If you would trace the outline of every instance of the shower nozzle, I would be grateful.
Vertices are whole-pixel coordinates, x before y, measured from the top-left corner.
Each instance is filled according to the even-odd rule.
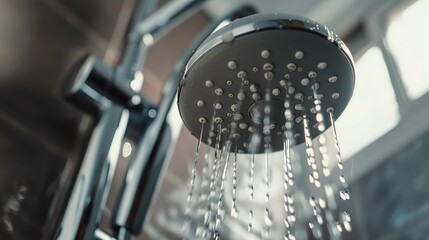
[[[298,144],[304,141],[306,134],[314,138],[324,131],[330,124],[330,112],[335,111],[336,118],[343,112],[351,97],[354,86],[354,65],[352,56],[342,41],[326,27],[311,20],[287,14],[257,14],[237,20],[211,34],[200,46],[187,64],[179,89],[178,103],[181,116],[186,126],[194,136],[201,136],[203,142],[213,147],[220,148],[230,143],[231,150],[247,153],[256,153],[283,149],[283,142],[287,137]]]

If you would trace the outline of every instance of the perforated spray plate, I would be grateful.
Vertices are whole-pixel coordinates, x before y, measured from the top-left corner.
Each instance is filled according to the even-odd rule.
[[[242,19],[214,33],[196,52],[189,62],[180,86],[178,102],[180,113],[186,126],[194,136],[199,136],[203,127],[202,141],[214,147],[221,148],[227,141],[232,144],[232,150],[236,149],[241,152],[253,152],[276,151],[282,149],[286,129],[290,130],[297,144],[304,141],[302,119],[308,119],[310,133],[313,138],[324,131],[318,125],[330,126],[328,110],[334,110],[337,117],[342,113],[351,97],[354,85],[354,71],[352,57],[344,44],[325,27],[312,21],[286,15],[258,15],[260,16]]]

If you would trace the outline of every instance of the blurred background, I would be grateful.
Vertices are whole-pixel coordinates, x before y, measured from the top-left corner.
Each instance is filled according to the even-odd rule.
[[[152,127],[147,119],[156,119],[149,110],[142,121],[135,112],[127,112],[113,100],[95,114],[79,107],[64,95],[64,87],[70,80],[70,73],[85,54],[91,53],[110,69],[120,66],[127,45],[133,36],[129,34],[138,21],[159,14],[157,19],[162,23],[162,12],[154,11],[173,4],[178,0],[142,0],[0,0],[0,239],[120,239],[122,231],[115,212],[123,192],[123,188],[141,145],[140,135]],[[342,38],[353,54],[356,65],[356,82],[354,94],[346,110],[336,123],[352,199],[344,206],[352,215],[353,232],[345,239],[429,239],[429,191],[425,184],[429,181],[429,94],[429,68],[427,58],[429,54],[427,27],[429,6],[429,0],[354,0],[332,1],[304,0],[238,0],[209,0],[176,21],[153,41],[148,34],[142,41],[151,47],[144,50],[145,61],[138,65],[132,79],[147,106],[155,108],[162,102],[165,86],[174,71],[176,62],[183,56],[193,40],[214,20],[242,5],[252,6],[258,12],[270,13],[281,12],[308,17],[329,27]],[[197,141],[183,125],[174,102],[164,128],[153,136],[165,136],[166,140],[157,142],[158,152],[152,152],[151,159],[162,159],[156,177],[149,177],[151,170],[145,170],[138,189],[145,189],[145,183],[154,187],[133,203],[132,214],[139,215],[139,203],[147,207],[136,228],[128,219],[126,225],[139,229],[131,233],[138,239],[181,239],[181,229],[190,173]],[[222,236],[226,239],[259,239],[247,232],[246,218],[239,218],[222,227]],[[108,191],[99,193],[99,182],[94,176],[102,177],[106,159],[111,163],[108,173]],[[100,212],[92,212],[95,196],[101,196]]]

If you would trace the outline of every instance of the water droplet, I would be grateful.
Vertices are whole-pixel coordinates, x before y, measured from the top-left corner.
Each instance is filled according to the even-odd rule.
[[[206,87],[210,88],[214,86],[213,82],[210,80],[206,80],[205,84],[206,86]]]
[[[314,71],[310,71],[308,74],[308,77],[313,78],[315,78],[317,75],[318,74]]]
[[[316,66],[320,69],[325,69],[327,67],[327,63],[325,62],[321,62]]]
[[[325,209],[327,205],[326,206],[326,202],[323,198],[319,198],[319,206],[323,209]]]
[[[197,106],[200,107],[204,107],[205,106],[205,102],[202,100],[198,100],[197,102]]]
[[[331,83],[335,83],[337,80],[337,76],[332,76],[328,78],[328,81]]]
[[[239,123],[239,128],[242,129],[247,129],[248,125],[249,124],[242,122],[244,123]]]
[[[319,225],[323,225],[324,221],[323,218],[321,214],[318,214],[316,217],[317,221]]]
[[[246,77],[247,73],[244,71],[240,71],[237,73],[237,77],[239,78],[243,78]]]
[[[295,99],[299,100],[303,100],[304,98],[304,94],[300,92],[299,92],[295,94],[294,97]]]
[[[296,69],[296,65],[293,63],[289,63],[288,65],[287,63],[287,67],[290,71],[294,71]]]
[[[337,222],[336,227],[337,229],[341,234],[342,230],[343,230],[340,222]]]
[[[258,68],[257,67],[253,67],[252,70],[253,72],[257,72],[258,70]]]
[[[237,218],[239,214],[238,209],[235,207],[234,206],[231,210],[231,216],[235,218]]]
[[[344,175],[340,175],[339,178],[339,179],[341,183],[345,183],[346,181]]]
[[[333,98],[331,99],[335,99],[334,100],[339,98],[340,94],[336,92],[335,92],[333,93],[332,93],[331,97]]]
[[[234,61],[229,61],[227,64],[228,68],[232,70],[237,68],[237,63]]]
[[[344,211],[342,215],[343,215],[343,217],[344,221],[349,222],[351,222],[351,217],[349,213],[345,211]]]
[[[302,59],[304,57],[304,53],[302,51],[298,51],[294,53],[296,54],[294,55],[296,59]]]
[[[222,95],[223,93],[223,89],[219,88],[215,89],[215,94],[218,95]]]
[[[222,104],[218,103],[217,102],[214,106],[215,109],[220,110],[222,108]]]
[[[350,199],[350,195],[348,190],[341,190],[340,192],[340,196],[342,200],[348,200]]]
[[[264,78],[269,81],[271,81],[274,77],[274,73],[270,71],[264,73]]]
[[[237,121],[243,119],[243,115],[239,113],[234,113],[233,118],[233,119]]]
[[[352,228],[350,222],[344,222],[343,225],[344,225],[344,229],[348,232],[351,232],[352,230]]]
[[[250,91],[255,93],[256,92],[258,91],[259,87],[259,86],[255,84],[251,84],[249,90],[250,88]]]
[[[307,86],[309,84],[310,80],[308,78],[304,78],[301,80],[301,83],[303,86]]]
[[[266,71],[270,71],[274,68],[272,63],[266,63],[263,65],[263,69]]]
[[[272,90],[272,94],[275,96],[278,96],[280,93],[280,89],[276,88]]]
[[[259,93],[253,93],[252,96],[253,99],[257,101],[260,100],[261,96]]]
[[[232,81],[229,80],[225,83],[227,83],[227,85],[232,85]]]
[[[263,50],[261,53],[261,57],[266,59],[267,58],[271,57],[270,56],[270,52],[267,50]]]
[[[314,225],[312,221],[311,220],[308,224],[311,230],[312,229],[314,228]]]
[[[296,104],[295,107],[296,110],[300,111],[304,110],[304,108],[302,104]]]
[[[243,101],[245,99],[246,95],[245,93],[241,92],[239,94],[238,92],[237,98],[241,101]]]
[[[220,117],[216,117],[215,119],[215,123],[222,123],[223,119]]]
[[[207,119],[203,118],[199,118],[199,122],[202,123],[206,123],[207,121]]]

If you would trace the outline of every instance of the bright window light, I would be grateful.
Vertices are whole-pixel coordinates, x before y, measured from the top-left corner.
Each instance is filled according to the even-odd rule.
[[[351,100],[344,112],[337,121],[338,135],[343,157],[346,159],[373,142],[397,125],[400,119],[398,108],[386,65],[381,50],[377,47],[372,47],[364,53],[362,57],[356,62],[356,76],[355,89]]]
[[[429,90],[429,69],[427,57],[429,56],[429,35],[427,32],[427,25],[429,22],[429,16],[428,12],[429,8],[429,0],[421,0],[416,2],[407,8],[401,13],[394,17],[387,31],[386,40],[398,64],[400,72],[408,94],[411,99],[416,99],[420,97]]]

